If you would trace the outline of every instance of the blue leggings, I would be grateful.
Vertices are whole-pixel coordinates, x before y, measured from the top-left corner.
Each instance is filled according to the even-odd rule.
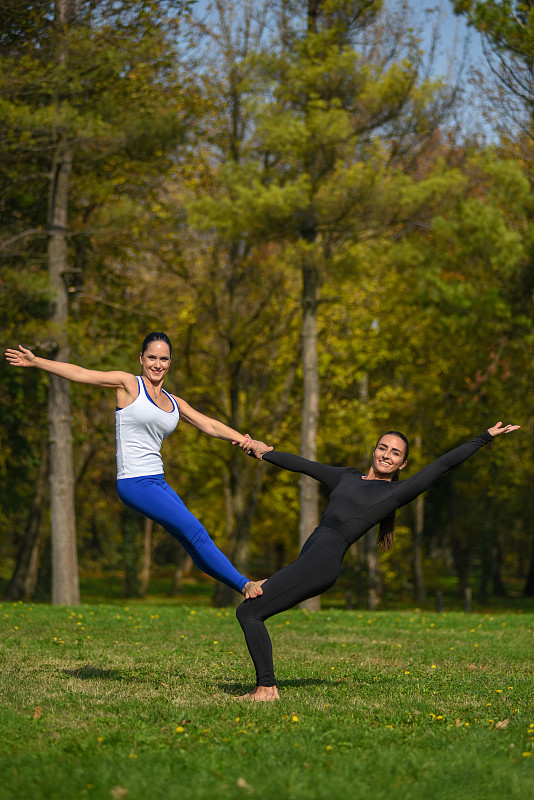
[[[249,580],[239,573],[213,542],[206,530],[187,508],[179,496],[166,482],[162,473],[158,475],[119,479],[116,484],[119,497],[124,504],[158,523],[179,541],[197,566],[204,572],[240,592]]]

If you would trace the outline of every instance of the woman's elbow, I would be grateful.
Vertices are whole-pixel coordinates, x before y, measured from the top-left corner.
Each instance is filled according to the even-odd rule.
[[[217,430],[216,425],[208,421],[205,421],[200,424],[197,424],[196,426],[200,432],[209,436],[216,437],[219,435]]]

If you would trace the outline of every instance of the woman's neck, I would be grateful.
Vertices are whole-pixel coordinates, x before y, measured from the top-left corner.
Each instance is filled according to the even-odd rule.
[[[394,477],[390,475],[386,476],[377,475],[374,471],[374,468],[371,466],[366,476],[361,476],[366,480],[378,480],[382,481],[391,482]]]
[[[143,374],[142,378],[146,388],[149,393],[153,393],[153,397],[158,397],[162,391],[162,386],[164,379],[164,375],[158,382],[154,382],[147,376]]]

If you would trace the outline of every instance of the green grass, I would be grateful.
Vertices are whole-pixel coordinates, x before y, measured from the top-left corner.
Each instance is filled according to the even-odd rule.
[[[314,614],[293,610],[268,622],[274,643],[281,702],[266,705],[237,702],[232,696],[252,686],[251,665],[233,612],[202,607],[142,604],[86,606],[71,608],[5,603],[0,606],[1,695],[0,700],[0,797],[11,800],[41,799],[216,800],[220,798],[394,800],[523,799],[534,792],[534,691],[532,677],[534,614],[491,614],[325,611]]]

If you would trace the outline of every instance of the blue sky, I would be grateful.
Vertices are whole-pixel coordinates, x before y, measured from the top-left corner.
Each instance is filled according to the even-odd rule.
[[[438,17],[441,22],[442,40],[435,71],[439,74],[446,74],[451,56],[451,52],[456,38],[458,42],[458,52],[468,30],[463,17],[458,17],[453,14],[451,0],[409,0],[414,13],[414,20],[407,20],[407,24],[422,21],[425,25],[428,32]],[[470,61],[483,61],[480,36],[475,30],[469,28],[470,46]],[[209,0],[197,0],[196,5],[197,12],[201,13],[209,4]],[[396,5],[397,0],[386,0],[386,2]]]
[[[426,21],[429,30],[438,15],[441,24],[442,38],[436,64],[436,73],[446,75],[451,57],[455,51],[457,57],[461,57],[463,43],[467,34],[469,38],[469,64],[484,64],[484,57],[481,45],[481,38],[477,31],[467,27],[464,17],[453,15],[451,0],[412,0],[412,6]],[[429,13],[427,9],[436,9]]]
[[[481,38],[477,31],[467,26],[464,17],[454,15],[451,0],[408,0],[412,13],[406,21],[407,25],[413,26],[417,31],[422,25],[422,45],[424,49],[429,42],[433,25],[438,21],[440,26],[440,40],[432,70],[434,77],[442,77],[448,82],[454,85],[458,76],[458,68],[464,52],[464,45],[467,35],[469,44],[467,60],[460,79],[464,89],[464,101],[458,112],[463,130],[477,130],[485,135],[491,134],[486,122],[481,107],[482,98],[480,92],[474,93],[469,83],[470,68],[478,65],[484,73],[485,58],[482,51]],[[196,7],[197,13],[202,13],[209,4],[210,0],[197,0]],[[402,0],[384,0],[394,7]]]

